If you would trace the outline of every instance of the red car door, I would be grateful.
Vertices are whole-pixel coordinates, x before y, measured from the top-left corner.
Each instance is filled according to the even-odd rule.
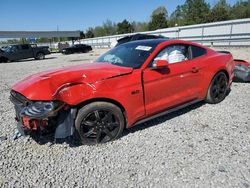
[[[179,104],[183,103],[197,99],[200,89],[199,87],[201,79],[201,76],[197,67],[197,63],[199,63],[194,60],[190,60],[186,59],[179,62],[171,63],[170,61],[167,68],[160,69],[156,70],[152,69],[150,66],[144,70],[143,75],[144,88],[145,96],[145,106],[147,115],[151,115],[153,114],[175,106]],[[189,47],[185,46],[187,50],[187,57],[189,52]]]

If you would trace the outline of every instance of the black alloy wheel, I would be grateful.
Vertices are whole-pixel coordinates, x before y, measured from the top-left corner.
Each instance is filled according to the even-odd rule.
[[[225,98],[227,94],[228,88],[228,79],[225,73],[223,72],[218,72],[220,73],[216,74],[211,83],[209,87],[209,88],[206,100],[209,103],[215,104],[220,102],[225,99]]]
[[[36,59],[41,60],[43,60],[45,57],[46,56],[42,53],[40,52],[36,55]]]
[[[103,143],[114,140],[120,136],[124,128],[124,118],[122,113],[120,109],[116,106],[110,103],[104,102],[95,102],[85,106],[81,109],[79,111],[76,120],[76,128],[81,141],[84,144],[92,145],[94,144]]]

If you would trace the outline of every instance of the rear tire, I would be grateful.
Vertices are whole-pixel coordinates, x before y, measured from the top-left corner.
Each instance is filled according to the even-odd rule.
[[[205,101],[208,103],[212,104],[216,104],[219,103],[224,100],[227,95],[228,89],[228,79],[225,73],[224,72],[220,72],[216,74],[212,80],[209,87]]]
[[[125,126],[125,122],[123,114],[120,108],[115,105],[111,103],[105,102],[93,102],[81,108],[78,112],[75,122],[76,131],[80,140],[82,144],[92,145],[102,143],[108,142],[116,139],[121,136],[122,133]]]
[[[45,57],[44,53],[39,52],[38,54],[37,52],[35,59],[40,60],[46,59],[45,58]]]

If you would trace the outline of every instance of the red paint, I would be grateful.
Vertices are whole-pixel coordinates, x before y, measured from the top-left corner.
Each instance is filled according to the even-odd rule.
[[[33,120],[35,119],[32,120],[28,117],[23,117],[22,119],[24,127],[25,127],[31,130],[36,131],[38,128],[39,124],[39,120]]]
[[[136,122],[149,116],[162,111],[166,109],[194,99],[204,99],[211,81],[215,74],[220,71],[224,71],[228,73],[230,83],[232,82],[234,65],[234,62],[231,54],[226,54],[218,53],[206,47],[202,47],[208,51],[206,55],[181,63],[169,64],[166,68],[155,70],[148,68],[149,64],[160,50],[170,44],[180,43],[198,45],[190,42],[175,40],[171,40],[159,44],[142,66],[138,69],[127,68],[113,65],[106,63],[98,63],[86,64],[43,72],[28,77],[14,85],[12,89],[20,93],[31,100],[61,100],[71,106],[76,106],[84,102],[95,100],[106,100],[113,101],[123,107],[126,113],[128,122],[128,128]]]
[[[107,63],[86,63],[86,64],[69,67],[47,71],[35,74],[28,77],[15,84],[12,89],[22,94],[31,100],[54,100],[57,98],[54,96],[58,90],[64,89],[73,85],[90,84],[118,75],[122,74],[126,74],[132,72],[132,68],[127,68],[115,66]]]
[[[154,65],[156,68],[163,68],[168,66],[168,61],[164,60],[157,60]]]
[[[30,122],[29,124],[30,118],[28,117],[24,117],[22,119],[23,121],[23,125],[28,128],[30,129]]]

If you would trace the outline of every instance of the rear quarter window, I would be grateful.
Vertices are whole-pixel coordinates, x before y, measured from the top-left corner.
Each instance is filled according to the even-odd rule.
[[[191,46],[192,52],[192,58],[196,58],[204,55],[207,53],[206,49],[196,46]]]

